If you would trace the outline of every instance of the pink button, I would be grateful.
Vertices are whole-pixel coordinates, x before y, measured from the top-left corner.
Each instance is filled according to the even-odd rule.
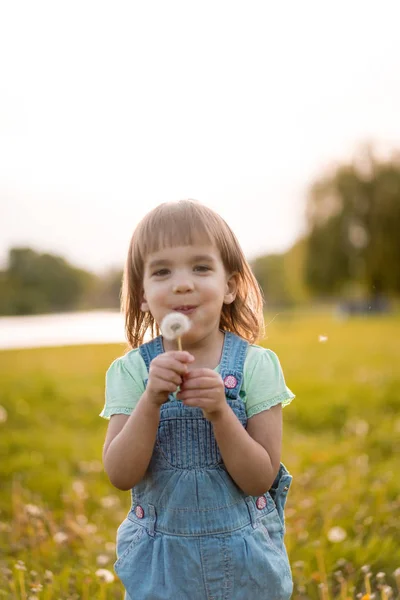
[[[231,389],[235,388],[237,384],[237,380],[233,375],[229,375],[224,378],[224,384],[226,388]]]
[[[256,505],[259,510],[261,510],[265,508],[267,504],[267,501],[265,496],[259,496],[256,501]]]
[[[144,517],[144,511],[142,507],[138,505],[135,509],[135,513],[138,518],[141,519]]]

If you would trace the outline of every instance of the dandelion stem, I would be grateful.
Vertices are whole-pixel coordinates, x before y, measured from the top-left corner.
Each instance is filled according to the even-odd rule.
[[[21,570],[19,570],[18,573],[18,579],[19,583],[21,600],[26,600],[27,596],[26,595],[25,583],[24,572]]]
[[[106,600],[106,585],[102,583],[100,589],[100,593],[99,600]]]
[[[341,594],[341,600],[347,600],[347,581],[344,579],[343,578],[340,582]]]
[[[328,587],[328,585],[326,573],[324,561],[322,549],[318,546],[316,550],[316,555],[318,567],[319,571],[321,575],[321,579],[324,585],[323,590],[323,596],[324,600],[329,600]],[[326,596],[325,594],[326,591]]]
[[[371,595],[372,592],[370,582],[371,573],[366,573],[364,580],[365,584],[366,592],[366,594]]]
[[[177,338],[178,348],[181,352],[182,350],[182,346],[181,337],[179,337]]]

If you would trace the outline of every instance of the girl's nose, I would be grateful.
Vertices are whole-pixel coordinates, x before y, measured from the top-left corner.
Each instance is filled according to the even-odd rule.
[[[193,285],[191,281],[189,279],[185,278],[174,282],[172,290],[173,290],[173,293],[186,293],[193,290]]]

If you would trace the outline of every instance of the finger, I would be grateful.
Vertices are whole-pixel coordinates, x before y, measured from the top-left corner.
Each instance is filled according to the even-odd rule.
[[[178,398],[182,400],[190,400],[196,398],[198,398],[200,394],[202,396],[201,397],[210,399],[215,398],[215,390],[201,390],[201,392],[198,390],[193,390],[185,391],[187,390],[183,391],[180,391],[177,395]]]
[[[176,373],[172,370],[166,369],[162,367],[157,367],[150,373],[150,377],[159,379],[165,381],[174,383],[177,386],[181,385],[182,381],[182,377],[181,377]]]
[[[220,374],[211,369],[205,368],[192,368],[188,374],[188,378],[201,377],[211,377],[215,378],[220,379]]]
[[[171,357],[180,362],[186,363],[190,363],[194,361],[196,359],[193,355],[186,351],[168,351],[159,356],[166,356]]]
[[[179,375],[183,375],[188,373],[188,368],[186,363],[183,363],[169,356],[163,355],[157,362],[151,363],[154,367],[166,369],[173,371]]]
[[[190,372],[184,379],[182,389],[188,390],[191,389],[211,389],[215,390],[217,388],[222,387],[221,381],[215,378],[208,377],[204,377],[192,379],[189,376]]]

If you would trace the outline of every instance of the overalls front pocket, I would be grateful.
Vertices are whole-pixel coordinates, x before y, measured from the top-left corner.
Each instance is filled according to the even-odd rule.
[[[134,549],[139,543],[146,533],[145,528],[131,520],[128,516],[120,525],[117,531],[117,541],[116,546],[117,560],[114,565],[114,568],[118,575],[120,570],[128,559]]]

